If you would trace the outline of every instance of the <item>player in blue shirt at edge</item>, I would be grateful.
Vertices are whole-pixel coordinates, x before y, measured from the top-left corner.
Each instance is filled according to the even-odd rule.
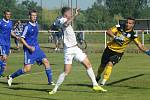
[[[11,86],[13,79],[30,71],[31,70],[31,66],[36,62],[38,62],[36,63],[40,65],[42,64],[44,65],[46,74],[48,79],[48,84],[50,85],[54,85],[54,83],[52,81],[52,72],[48,59],[47,59],[45,54],[40,48],[38,41],[38,30],[39,32],[37,21],[37,14],[36,10],[33,10],[29,12],[30,21],[29,21],[25,27],[21,36],[21,39],[20,39],[23,45],[24,53],[24,67],[18,70],[14,73],[8,76],[8,85]]]
[[[10,10],[6,10],[3,12],[4,16],[3,14],[3,19],[0,20],[0,77],[3,77],[4,75],[4,71],[6,70],[7,62],[6,64],[7,60],[7,59],[9,55],[10,51],[10,47],[11,41],[10,42],[11,35],[15,38],[19,39],[12,30],[13,26],[12,28],[12,21],[10,20],[11,16],[11,12]]]

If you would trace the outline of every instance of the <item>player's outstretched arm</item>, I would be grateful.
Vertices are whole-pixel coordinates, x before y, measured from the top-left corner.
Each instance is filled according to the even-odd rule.
[[[27,44],[27,43],[24,39],[24,38],[19,39],[21,40],[22,44],[26,47],[32,52],[36,51],[35,50],[35,48]]]
[[[150,49],[148,49],[142,45],[142,43],[137,39],[134,40],[134,41],[137,46],[141,51],[150,56]]]
[[[76,11],[75,15],[73,16],[63,24],[66,26],[68,26],[75,18],[77,16],[80,14],[80,8],[77,8]]]

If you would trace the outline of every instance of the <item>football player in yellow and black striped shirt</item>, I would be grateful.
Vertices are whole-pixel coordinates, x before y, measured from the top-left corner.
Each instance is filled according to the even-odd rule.
[[[137,35],[134,31],[133,29],[135,24],[135,19],[131,18],[128,18],[126,21],[126,23],[121,25],[117,25],[111,28],[107,31],[107,35],[111,37],[112,38],[112,42],[111,40],[107,45],[107,48],[105,49],[103,54],[102,57],[100,67],[98,69],[98,73],[96,79],[98,83],[99,79],[100,81],[101,75],[104,71],[103,78],[100,84],[103,85],[105,85],[106,82],[109,78],[111,74],[113,66],[120,61],[122,56],[124,53],[125,49],[130,42],[133,41],[134,41],[134,42],[140,50],[144,52],[148,55],[150,56],[150,50],[144,47],[139,40],[138,36]]]

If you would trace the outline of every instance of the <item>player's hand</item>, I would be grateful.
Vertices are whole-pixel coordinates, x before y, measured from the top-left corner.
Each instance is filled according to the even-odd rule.
[[[150,56],[150,50],[146,50],[145,53]]]
[[[75,13],[75,17],[76,16],[80,14],[80,8],[77,8]]]
[[[32,52],[36,51],[35,50],[35,47],[31,46],[29,46],[29,50]]]
[[[17,38],[15,39],[20,40],[20,37],[18,36],[15,37]]]
[[[123,45],[124,41],[124,39],[122,37],[114,36],[114,41],[121,46]]]

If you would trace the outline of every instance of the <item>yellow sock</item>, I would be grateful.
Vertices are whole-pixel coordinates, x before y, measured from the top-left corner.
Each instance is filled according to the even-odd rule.
[[[104,73],[104,80],[106,80],[106,82],[109,78],[111,74],[112,70],[112,66],[106,66]]]

